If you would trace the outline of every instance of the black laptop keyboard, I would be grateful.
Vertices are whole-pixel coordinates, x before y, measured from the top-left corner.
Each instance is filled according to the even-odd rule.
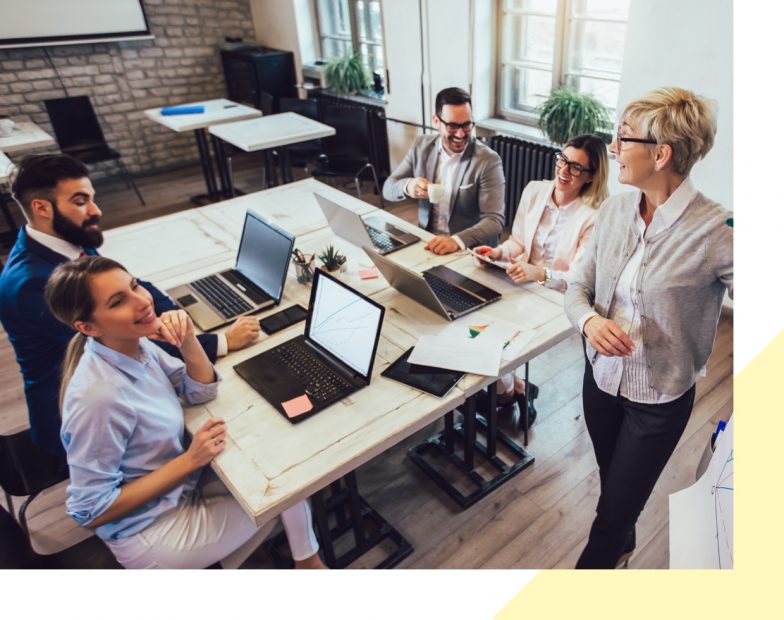
[[[428,284],[442,303],[450,308],[460,312],[473,308],[480,304],[479,300],[444,280],[428,272],[424,272],[423,275]]]
[[[371,227],[367,227],[367,231],[376,247],[382,250],[391,250],[395,248],[397,244],[394,241],[388,234]]]
[[[215,275],[212,275],[190,283],[194,289],[209,301],[222,316],[227,319],[240,315],[252,309],[252,307],[219,277]]]
[[[334,399],[350,388],[351,384],[314,355],[313,351],[301,340],[296,339],[282,344],[268,352],[269,356],[293,373],[300,379],[312,401],[325,402]]]

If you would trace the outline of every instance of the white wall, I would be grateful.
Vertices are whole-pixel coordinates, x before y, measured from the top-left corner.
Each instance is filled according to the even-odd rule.
[[[718,104],[718,129],[714,147],[705,160],[696,164],[691,175],[698,188],[709,197],[719,202],[727,209],[733,209],[733,100],[732,96],[733,74],[732,28],[733,20],[732,0],[632,0],[630,10],[619,99],[619,109],[633,99],[656,87],[675,86],[686,88],[715,100]],[[610,193],[615,193],[629,189],[617,182],[617,168],[611,165]]]

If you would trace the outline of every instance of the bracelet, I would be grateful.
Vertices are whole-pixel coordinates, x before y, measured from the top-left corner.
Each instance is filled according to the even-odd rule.
[[[545,285],[552,280],[552,273],[551,269],[547,268],[544,269],[545,275],[543,280],[537,280],[537,283],[541,285]]]

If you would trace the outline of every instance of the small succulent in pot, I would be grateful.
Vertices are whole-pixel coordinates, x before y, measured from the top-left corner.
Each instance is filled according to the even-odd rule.
[[[339,250],[332,245],[328,245],[318,256],[319,260],[323,263],[323,268],[330,272],[338,271],[346,262],[346,256],[342,255]]]

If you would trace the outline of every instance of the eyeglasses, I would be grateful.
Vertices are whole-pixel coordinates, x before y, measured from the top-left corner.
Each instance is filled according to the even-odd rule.
[[[442,124],[443,124],[449,133],[455,133],[461,129],[466,133],[470,133],[475,125],[475,121],[468,121],[461,124],[457,123],[453,123],[444,121],[444,119],[437,115],[437,117]]]
[[[622,142],[628,142],[646,144],[659,144],[656,140],[637,138],[629,137],[622,137],[620,127],[618,127],[616,135],[616,143],[619,149],[620,149]]]
[[[580,177],[583,172],[593,173],[595,169],[588,168],[577,162],[569,161],[563,153],[557,153],[555,163],[557,169],[560,169],[568,165],[568,170],[570,175],[576,178]]]

